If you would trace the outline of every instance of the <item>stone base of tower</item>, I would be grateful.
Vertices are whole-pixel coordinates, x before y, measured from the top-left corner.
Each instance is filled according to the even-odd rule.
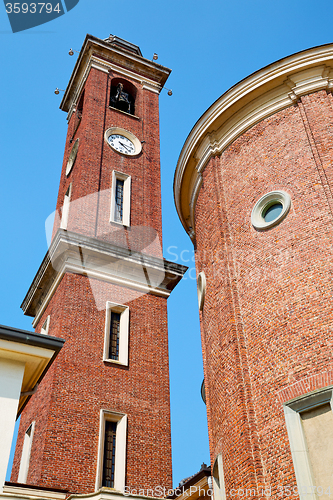
[[[154,489],[146,490],[146,494],[150,492],[151,496],[142,495],[143,490],[137,490],[137,494],[135,494],[135,490],[125,488],[125,492],[124,493],[104,487],[93,493],[81,495],[69,495],[69,493],[63,490],[40,488],[28,485],[9,483],[5,483],[3,489],[3,493],[0,494],[0,500],[64,500],[67,498],[73,500],[82,500],[86,499],[95,500],[149,500],[158,498],[163,499],[174,490],[168,490],[161,486],[157,485]]]
[[[66,490],[50,488],[43,488],[26,484],[6,482],[3,488],[3,494],[0,493],[0,500],[8,499],[17,500],[64,500],[68,499],[75,500],[87,499],[96,500],[165,500],[213,500],[213,487],[211,473],[211,468],[206,466],[206,464],[202,464],[200,471],[186,479],[182,480],[175,489],[169,489],[161,485],[157,485],[152,489],[137,489],[126,486],[123,492],[108,488],[103,487],[92,493],[79,495],[71,494]]]

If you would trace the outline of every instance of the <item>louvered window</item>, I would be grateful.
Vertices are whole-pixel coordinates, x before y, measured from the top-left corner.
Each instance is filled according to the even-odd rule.
[[[112,312],[111,311],[110,332],[109,355],[109,359],[118,360],[119,358],[119,349],[120,327],[120,313]]]
[[[102,486],[114,488],[115,468],[115,461],[116,439],[116,434],[117,422],[105,421],[105,433],[104,450],[103,469],[103,473]]]
[[[116,182],[115,203],[115,221],[118,222],[122,222],[123,220],[123,209],[124,189],[124,180],[116,178]]]

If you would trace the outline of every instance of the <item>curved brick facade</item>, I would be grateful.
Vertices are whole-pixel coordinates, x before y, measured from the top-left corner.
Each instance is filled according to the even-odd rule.
[[[296,485],[292,459],[282,404],[295,397],[333,384],[332,343],[332,315],[333,203],[332,193],[333,177],[333,99],[330,93],[319,91],[302,97],[297,104],[277,113],[254,126],[234,141],[220,156],[211,158],[203,173],[203,180],[195,208],[196,252],[197,273],[204,271],[207,281],[205,304],[200,314],[211,456],[212,464],[218,454],[222,452],[227,498],[231,489],[271,487],[272,496],[277,498],[281,487]],[[256,201],[264,194],[275,190],[285,190],[291,197],[291,209],[286,218],[278,225],[265,231],[256,231],[251,223],[251,211]]]

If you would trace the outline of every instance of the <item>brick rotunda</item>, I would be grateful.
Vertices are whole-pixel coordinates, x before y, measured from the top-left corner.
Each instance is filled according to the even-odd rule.
[[[257,71],[227,91],[205,112],[192,129],[181,152],[175,173],[174,192],[178,214],[195,247],[202,343],[211,458],[216,499],[231,498],[333,498],[333,420],[331,399],[333,384],[332,347],[333,196],[333,45],[329,44],[294,54]]]

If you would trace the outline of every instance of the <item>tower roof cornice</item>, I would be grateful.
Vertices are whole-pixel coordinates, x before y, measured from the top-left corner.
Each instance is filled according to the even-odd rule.
[[[219,155],[238,137],[251,127],[273,114],[290,106],[295,105],[302,96],[321,90],[333,91],[333,44],[327,44],[303,51],[284,58],[265,67],[247,77],[226,91],[220,98],[216,100],[198,120],[187,137],[179,157],[174,178],[174,195],[177,212],[184,227],[192,239],[195,237],[194,220],[194,210],[202,182],[202,174],[210,158]]]
[[[108,73],[110,71],[115,70],[122,73],[126,77],[139,81],[144,87],[159,94],[172,70],[142,57],[140,48],[118,37],[112,36],[104,40],[100,39],[88,34],[85,39],[59,108],[69,113],[69,118],[75,106],[91,68],[92,67]]]

